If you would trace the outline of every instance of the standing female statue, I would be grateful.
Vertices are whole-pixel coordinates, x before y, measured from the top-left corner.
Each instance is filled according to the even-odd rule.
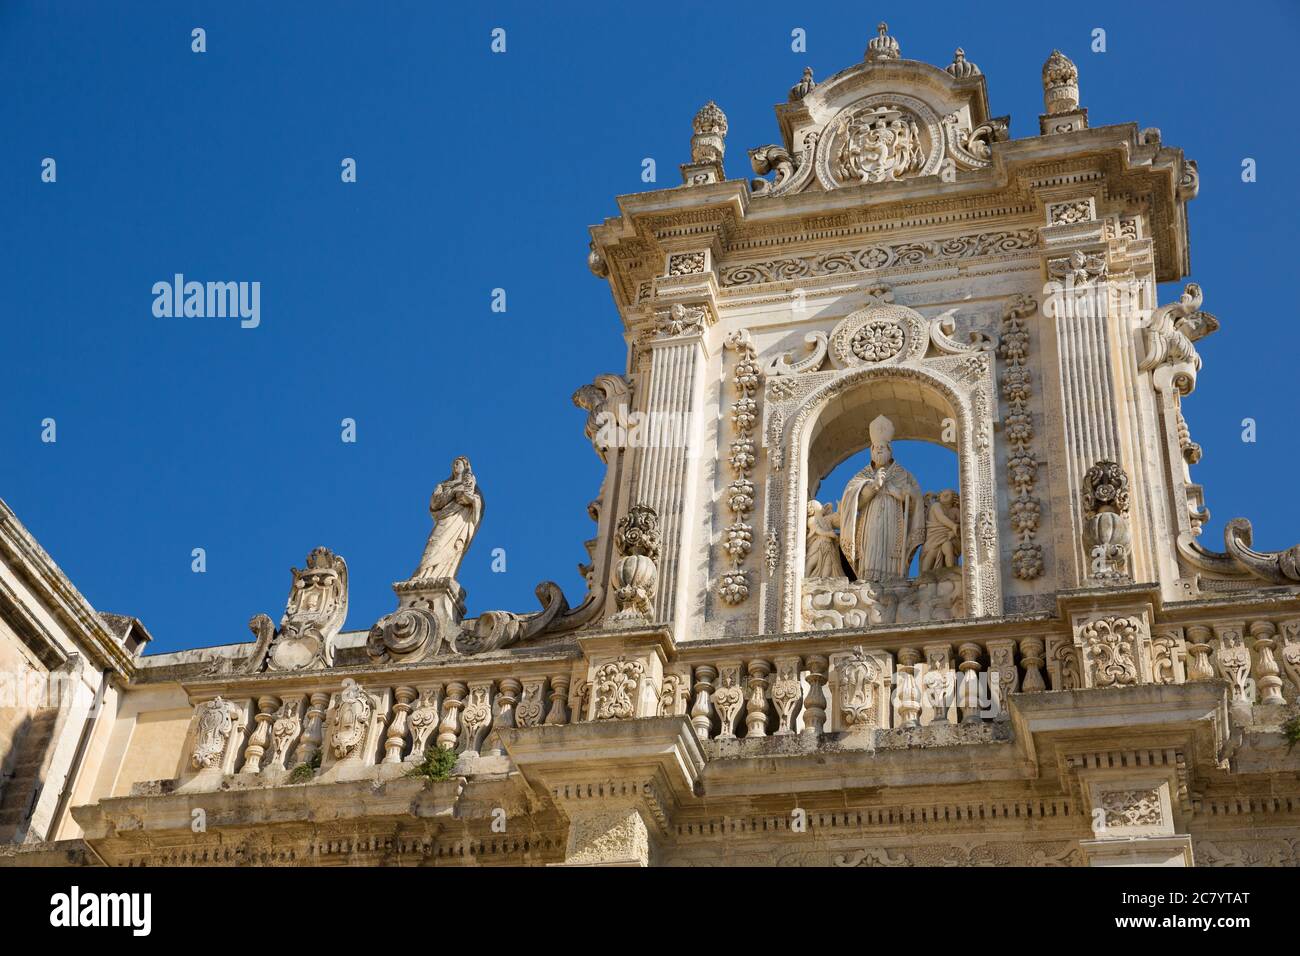
[[[858,581],[888,581],[906,577],[912,556],[924,539],[925,518],[919,486],[915,478],[892,458],[893,423],[882,415],[870,422],[871,463],[852,478],[846,487],[839,512],[842,528],[840,539],[841,548]]]
[[[450,477],[436,486],[430,501],[430,511],[435,523],[418,567],[410,580],[453,579],[481,520],[484,502],[476,487],[476,480],[467,457],[461,456],[454,459]]]

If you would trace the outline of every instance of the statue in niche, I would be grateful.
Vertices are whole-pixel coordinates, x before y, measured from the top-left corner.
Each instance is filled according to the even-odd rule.
[[[882,415],[870,422],[871,463],[851,479],[846,487],[839,511],[841,549],[858,581],[889,581],[906,577],[912,556],[925,538],[925,517],[919,484],[911,474],[893,459],[891,443],[895,430],[893,423]]]
[[[919,568],[923,572],[956,567],[960,549],[960,525],[959,496],[953,489],[948,489],[935,493],[925,494],[926,519]]]
[[[454,459],[450,477],[437,485],[430,500],[430,511],[435,523],[418,566],[410,580],[417,581],[453,579],[481,520],[483,509],[483,498],[476,488],[476,481],[468,457],[460,456]]]
[[[843,577],[843,571],[839,538],[840,516],[835,512],[833,503],[821,504],[814,500],[808,503],[805,577]]]

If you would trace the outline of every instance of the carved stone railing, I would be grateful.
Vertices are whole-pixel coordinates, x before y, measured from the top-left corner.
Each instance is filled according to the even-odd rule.
[[[1231,700],[1276,706],[1300,699],[1300,621],[1258,621],[1158,627],[1150,633],[1139,619],[1108,616],[1083,623],[1070,633],[887,644],[867,642],[837,649],[757,654],[744,648],[684,649],[680,658],[666,668],[660,714],[687,716],[700,740],[727,740],[927,727],[935,725],[974,725],[1007,719],[1010,694],[1226,680]]]
[[[580,657],[559,655],[546,659],[484,661],[431,668],[320,672],[287,680],[245,679],[188,688],[198,703],[186,745],[187,769],[178,783],[204,789],[231,775],[261,785],[359,778],[387,765],[400,772],[436,745],[471,759],[459,772],[473,772],[475,759],[506,758],[501,730],[631,718],[678,716],[687,718],[701,742],[985,725],[1008,718],[1011,694],[1224,680],[1231,700],[1275,706],[1300,699],[1300,619],[1221,622],[1148,627],[1143,617],[1085,615],[1065,629],[1026,634],[1023,621],[1012,636],[992,625],[945,641],[940,630],[864,634],[856,640],[820,635],[774,643],[760,638],[656,651],[655,638],[602,637]]]
[[[191,696],[200,698],[186,742],[186,768],[178,783],[203,790],[230,775],[265,785],[305,782],[312,779],[354,779],[387,765],[398,771],[421,761],[427,749],[440,746],[470,758],[504,756],[498,732],[505,729],[571,723],[582,698],[570,699],[575,667],[571,658],[546,662],[501,663],[486,672],[483,666],[466,667],[463,675],[452,668],[367,672],[357,669],[345,674],[320,673],[286,682],[242,680],[221,688],[221,694],[207,695],[205,687],[190,687]]]

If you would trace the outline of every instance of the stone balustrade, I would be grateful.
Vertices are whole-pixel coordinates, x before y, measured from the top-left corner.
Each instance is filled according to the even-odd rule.
[[[500,730],[624,718],[684,716],[701,741],[885,731],[946,725],[973,726],[1006,719],[1011,694],[1225,680],[1232,700],[1277,706],[1300,698],[1300,620],[1220,622],[1149,628],[1141,617],[1083,617],[1066,632],[972,639],[960,642],[892,641],[884,634],[847,646],[818,639],[781,643],[781,653],[762,640],[683,648],[658,670],[620,657],[614,662],[558,656],[540,673],[536,663],[514,676],[492,676],[479,664],[461,677],[399,681],[392,669],[340,678],[321,673],[315,687],[296,677],[290,690],[250,680],[243,695],[227,682],[221,696],[200,699],[188,741],[187,778],[215,770],[271,783],[308,780],[303,764],[325,779],[368,767],[419,763],[428,748],[441,747],[475,758],[505,757]],[[612,706],[611,692],[626,706]]]

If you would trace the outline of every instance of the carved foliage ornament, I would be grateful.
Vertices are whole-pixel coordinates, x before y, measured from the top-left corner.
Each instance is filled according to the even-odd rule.
[[[749,576],[742,566],[753,548],[754,528],[747,522],[756,491],[751,473],[756,464],[755,430],[758,419],[758,399],[762,391],[761,372],[749,332],[740,330],[728,336],[726,344],[737,356],[733,377],[736,400],[731,404],[730,417],[735,436],[731,444],[730,463],[736,476],[726,501],[733,519],[724,531],[721,547],[729,567],[719,576],[718,595],[727,604],[736,605],[746,600],[750,592]]]
[[[917,265],[953,259],[967,259],[1036,249],[1039,242],[1038,230],[1024,229],[957,236],[939,240],[921,240],[732,265],[720,269],[720,284],[726,288]]]
[[[1092,685],[1096,687],[1124,686],[1139,683],[1137,645],[1144,627],[1138,618],[1107,617],[1089,622],[1081,629],[1080,634],[1091,671]]]
[[[593,681],[593,688],[596,698],[596,720],[627,719],[636,716],[636,702],[639,685],[645,669],[643,662],[619,657],[618,660],[604,664],[596,670]]]
[[[1028,362],[1030,335],[1027,319],[1037,308],[1035,301],[1028,296],[1017,295],[1005,306],[997,351],[1004,361],[1001,385],[1008,411],[1003,432],[1010,447],[1007,465],[1008,481],[1014,496],[1010,503],[1012,526],[1017,542],[1012,558],[1012,571],[1018,579],[1031,580],[1041,575],[1044,567],[1041,545],[1035,541],[1041,510],[1040,500],[1034,495],[1038,465],[1037,455],[1033,447],[1034,431],[1029,402],[1032,392],[1032,375]]]

